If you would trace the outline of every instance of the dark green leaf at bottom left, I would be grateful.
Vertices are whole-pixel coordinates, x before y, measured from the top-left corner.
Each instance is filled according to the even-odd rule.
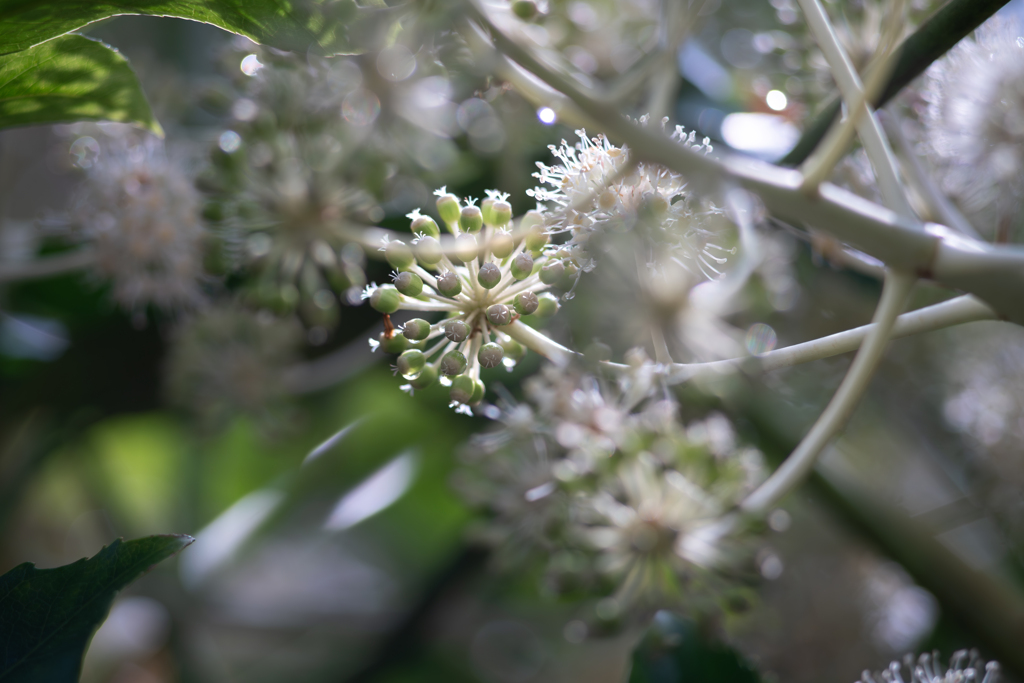
[[[53,569],[37,569],[31,562],[19,565],[0,578],[0,683],[73,683],[78,680],[86,647],[94,633],[105,618],[117,593],[157,563],[171,556],[195,540],[183,535],[149,537],[125,542],[118,540],[104,548],[94,557]]]

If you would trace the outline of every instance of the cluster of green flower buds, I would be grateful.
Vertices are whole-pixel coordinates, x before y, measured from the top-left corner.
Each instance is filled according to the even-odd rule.
[[[545,291],[565,275],[565,266],[549,246],[543,215],[534,210],[515,221],[506,195],[492,190],[478,207],[473,199],[462,200],[440,188],[435,208],[448,234],[444,235],[437,221],[417,210],[410,214],[412,241],[386,240],[381,249],[395,272],[392,285],[368,286],[364,294],[371,306],[386,316],[404,310],[432,314],[433,322],[418,317],[407,321],[392,334],[370,344],[400,355],[394,369],[409,382],[401,388],[409,392],[427,387],[438,381],[450,387],[451,405],[466,413],[483,400],[485,389],[480,376],[481,370],[503,366],[510,369],[524,356],[536,333],[524,329],[526,321],[539,321],[553,315],[558,309],[557,299]]]

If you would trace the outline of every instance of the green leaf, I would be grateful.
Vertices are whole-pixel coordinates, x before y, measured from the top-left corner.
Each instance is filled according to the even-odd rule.
[[[114,1],[92,0],[0,0],[0,55],[20,51],[101,20],[118,15],[140,15],[172,17],[207,23],[277,48],[302,51],[312,46],[318,46],[327,53],[343,52],[348,44],[346,26],[360,11],[353,0],[130,0]]]
[[[193,542],[192,537],[181,535],[148,537],[126,542],[117,540],[90,559],[83,559],[62,567],[39,570],[31,563],[21,564],[0,578],[0,683],[26,683],[44,681],[51,683],[74,683],[78,679],[86,647],[93,634],[105,618],[117,592],[135,580],[155,564],[169,557]]]
[[[657,613],[648,633],[634,653],[629,683],[758,683],[761,679],[756,670],[735,650],[704,635],[692,621],[683,620],[665,610]]]
[[[161,136],[162,131],[152,112],[130,65],[117,51],[98,41],[76,35],[67,35],[15,54],[0,56],[0,128],[81,120],[105,120],[139,124]]]

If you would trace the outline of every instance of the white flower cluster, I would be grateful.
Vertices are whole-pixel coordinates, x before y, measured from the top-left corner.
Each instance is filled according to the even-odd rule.
[[[646,239],[661,250],[667,248],[670,258],[693,274],[716,278],[730,251],[712,242],[715,233],[707,227],[706,217],[721,212],[712,205],[695,207],[686,192],[687,182],[681,175],[661,166],[631,160],[628,148],[614,146],[603,134],[592,138],[583,129],[576,131],[580,141],[573,146],[563,140],[560,147],[550,146],[551,153],[562,163],[553,167],[538,161],[539,172],[533,174],[542,184],[527,193],[538,201],[549,204],[549,228],[553,233],[571,232],[570,245],[586,253],[592,238],[608,231],[619,232],[643,228]],[[708,137],[698,144],[694,130],[688,134],[678,125],[670,137],[673,141],[706,154],[713,151]],[[648,124],[645,116],[640,122]]]
[[[517,569],[541,559],[546,587],[555,592],[582,590],[600,598],[605,616],[658,607],[712,609],[721,592],[731,587],[726,575],[745,566],[749,548],[738,531],[723,531],[722,517],[763,478],[760,452],[737,446],[735,433],[726,417],[716,414],[684,426],[677,418],[678,407],[672,399],[653,400],[648,364],[635,363],[633,372],[625,374],[616,386],[583,374],[549,368],[525,384],[529,403],[505,405],[501,429],[479,436],[465,452],[466,466],[457,477],[457,485],[469,501],[491,512],[490,520],[480,530],[481,538],[496,547],[503,563]]]
[[[997,662],[991,661],[986,664],[979,656],[977,651],[959,650],[951,657],[948,668],[941,665],[938,652],[921,654],[915,663],[913,655],[907,655],[904,661],[908,674],[907,678],[903,678],[901,663],[893,661],[886,671],[873,673],[864,670],[860,683],[998,683],[1000,668]]]
[[[999,241],[1021,238],[1016,220],[1024,188],[1024,38],[1017,23],[1009,21],[989,21],[977,30],[974,37],[963,40],[929,69],[924,96],[928,103],[924,119],[926,151],[942,172],[942,189],[956,198],[978,231]]]
[[[172,310],[193,307],[203,299],[199,284],[203,274],[203,245],[205,233],[200,216],[200,197],[183,169],[168,159],[161,144],[153,139],[140,143],[108,147],[88,172],[85,182],[74,199],[71,214],[83,237],[96,247],[98,273],[112,281],[114,298],[124,307],[137,310],[151,304],[163,309]]]

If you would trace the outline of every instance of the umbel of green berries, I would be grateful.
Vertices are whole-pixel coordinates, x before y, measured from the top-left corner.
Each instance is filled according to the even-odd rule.
[[[410,393],[439,381],[450,387],[451,405],[468,414],[483,398],[485,389],[480,377],[481,368],[511,367],[522,358],[538,334],[524,325],[521,319],[534,320],[552,316],[558,307],[556,298],[544,292],[563,277],[565,269],[558,257],[550,252],[542,214],[533,210],[515,222],[506,195],[491,190],[478,207],[473,199],[462,200],[440,188],[436,208],[448,235],[444,235],[434,219],[417,211],[411,213],[412,241],[386,240],[381,249],[395,272],[393,284],[367,287],[364,296],[377,311],[387,315],[403,310],[423,313],[381,339],[370,342],[398,355],[395,371],[409,381],[402,388]]]

